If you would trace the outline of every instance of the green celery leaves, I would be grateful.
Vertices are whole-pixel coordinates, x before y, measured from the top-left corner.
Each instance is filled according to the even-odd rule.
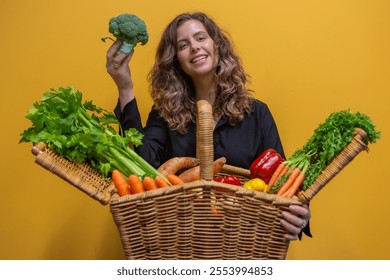
[[[82,102],[82,93],[72,87],[61,87],[45,93],[40,101],[34,103],[33,108],[29,109],[26,118],[31,121],[32,126],[21,133],[20,143],[25,142],[31,142],[35,144],[39,142],[43,142],[47,144],[48,148],[57,154],[75,162],[88,162],[95,168],[100,171],[103,177],[107,177],[113,169],[117,169],[127,176],[134,173],[140,176],[147,174],[156,176],[158,172],[130,148],[132,146],[138,146],[142,144],[143,134],[133,128],[123,132],[120,136],[112,125],[120,126],[118,120],[114,114],[94,105],[91,101]]]

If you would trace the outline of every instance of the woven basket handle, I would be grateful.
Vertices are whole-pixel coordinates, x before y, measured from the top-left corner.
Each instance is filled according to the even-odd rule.
[[[333,160],[322,172],[308,189],[302,192],[298,193],[298,197],[301,202],[306,203],[312,200],[317,193],[332,179],[349,163],[361,152],[368,149],[365,140],[367,137],[367,133],[362,129],[356,127],[353,139]]]
[[[197,103],[197,112],[198,110],[196,121],[196,156],[199,160],[200,170],[200,179],[209,181],[213,180],[213,168],[214,158],[213,135],[213,121],[212,106],[205,100],[199,100]]]

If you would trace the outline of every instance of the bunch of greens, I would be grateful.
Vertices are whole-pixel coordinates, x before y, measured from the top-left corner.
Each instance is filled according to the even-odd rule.
[[[339,153],[352,141],[354,134],[356,128],[361,128],[367,133],[367,137],[363,140],[365,144],[374,143],[380,139],[380,131],[376,129],[375,125],[369,117],[361,112],[353,113],[349,110],[344,110],[330,114],[327,119],[316,128],[313,134],[304,145],[301,149],[297,149],[283,164],[288,166],[290,170],[297,168],[305,175],[302,185],[302,189],[305,190],[313,183],[320,174]],[[279,178],[275,185],[270,188],[275,192],[287,181],[291,172]]]
[[[351,142],[356,128],[362,128],[367,134],[367,138],[364,139],[365,144],[378,142],[376,141],[380,139],[380,131],[376,129],[374,124],[368,116],[360,112],[353,113],[349,110],[344,110],[332,114],[316,129],[311,137],[302,148],[302,152],[311,155],[310,158],[310,167],[306,173],[306,178],[303,183],[303,188],[306,189],[311,185],[321,172],[341,151],[345,147]],[[299,154],[301,151],[298,150],[295,154]]]
[[[138,146],[142,144],[143,134],[133,128],[129,129],[118,134],[112,125],[120,125],[114,114],[94,105],[91,101],[82,102],[82,93],[72,87],[61,87],[57,90],[52,89],[44,94],[40,102],[35,102],[33,107],[28,111],[26,118],[32,122],[32,126],[21,133],[20,143],[27,142],[37,143],[42,142],[46,143],[49,149],[73,162],[86,162],[90,164],[101,173],[103,177],[107,177],[114,169],[118,169],[125,176],[136,174],[142,177],[147,175],[154,177],[161,174],[134,151],[130,147],[131,145]]]

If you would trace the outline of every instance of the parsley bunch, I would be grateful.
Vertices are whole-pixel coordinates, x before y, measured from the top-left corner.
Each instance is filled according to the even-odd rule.
[[[136,174],[142,177],[148,175],[154,177],[161,174],[129,147],[133,145],[138,146],[142,144],[143,134],[133,128],[118,134],[111,125],[120,125],[114,114],[94,105],[91,101],[82,102],[82,93],[72,87],[61,87],[57,90],[52,89],[44,94],[40,101],[34,103],[33,107],[28,111],[26,118],[32,122],[32,126],[21,133],[21,138],[19,142],[46,143],[49,149],[73,162],[88,162],[106,178],[116,168],[125,176]]]
[[[305,155],[308,167],[305,173],[305,179],[303,183],[303,189],[307,189],[331,161],[352,141],[355,128],[362,128],[367,134],[367,138],[364,140],[366,144],[371,143],[375,143],[380,137],[380,131],[375,128],[375,125],[369,117],[361,112],[353,113],[349,110],[343,110],[331,114],[324,122],[320,124],[302,148],[296,151],[288,160],[294,162],[296,158],[302,159],[302,155]]]

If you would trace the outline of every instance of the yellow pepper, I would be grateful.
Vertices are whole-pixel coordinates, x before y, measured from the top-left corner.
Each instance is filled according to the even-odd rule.
[[[262,179],[258,178],[254,178],[244,183],[243,187],[247,189],[252,190],[258,191],[265,192],[267,188],[267,185]]]

